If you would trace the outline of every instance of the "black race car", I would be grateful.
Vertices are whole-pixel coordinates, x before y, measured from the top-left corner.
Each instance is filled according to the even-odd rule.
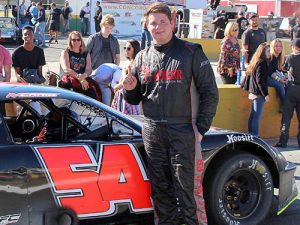
[[[73,92],[55,87],[0,83],[0,200],[0,224],[37,225],[68,225],[81,224],[153,224],[153,210],[150,196],[151,192],[145,159],[145,154],[141,132],[141,122],[114,110],[95,100]],[[262,140],[249,134],[213,129],[205,135],[202,143],[205,165],[205,172],[203,180],[207,212],[210,224],[227,225],[225,224],[252,225],[259,224],[267,216],[276,192],[279,214],[298,196],[294,178],[295,165],[286,161],[282,154]]]

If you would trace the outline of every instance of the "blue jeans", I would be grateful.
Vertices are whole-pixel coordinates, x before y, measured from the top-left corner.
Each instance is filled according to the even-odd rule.
[[[87,36],[88,35],[89,25],[89,19],[84,17],[84,18],[81,19],[82,24],[81,31],[81,32],[83,36]]]
[[[282,105],[283,105],[285,96],[285,89],[284,85],[270,77],[268,77],[268,86],[273,87],[275,88],[278,95],[280,99]]]
[[[151,40],[152,38],[150,33],[147,29],[143,29],[142,31],[141,40],[141,49],[144,49],[145,47],[146,42],[147,42],[147,46],[148,48],[151,44]]]
[[[259,124],[261,116],[262,115],[265,101],[265,98],[262,96],[259,97],[253,100],[252,105],[252,109],[248,122],[248,129],[249,133],[253,135],[258,136],[259,132]]]
[[[69,28],[69,19],[64,19],[63,24],[63,29],[62,33],[65,34],[66,34],[66,33]]]
[[[38,22],[35,26],[34,34],[35,38],[37,41],[41,41],[43,46],[47,45],[45,43],[45,34],[46,22]]]

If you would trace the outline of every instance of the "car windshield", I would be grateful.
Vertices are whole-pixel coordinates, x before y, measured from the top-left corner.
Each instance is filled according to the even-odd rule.
[[[97,107],[81,101],[61,99],[37,99],[35,100],[15,100],[12,102],[7,102],[5,107],[6,111],[4,118],[7,124],[8,130],[11,135],[13,140],[12,142],[19,143],[24,143],[41,142],[52,143],[64,141],[69,141],[92,140],[104,141],[141,136],[140,133],[133,129],[131,126],[124,122],[119,118]]]

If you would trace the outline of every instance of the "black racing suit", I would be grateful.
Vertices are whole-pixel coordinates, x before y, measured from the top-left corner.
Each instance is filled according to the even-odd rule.
[[[139,53],[136,58],[132,71],[138,82],[136,88],[130,91],[124,91],[124,97],[131,104],[138,104],[142,101],[144,116],[143,134],[149,169],[149,173],[152,189],[152,198],[154,203],[156,224],[163,225],[175,225],[183,223],[187,225],[207,224],[203,195],[202,182],[203,162],[199,137],[209,129],[216,111],[218,100],[218,92],[212,68],[200,45],[194,44],[178,39],[174,36],[168,44],[160,46],[153,45]]]
[[[288,55],[285,64],[283,68],[284,70],[289,71],[289,82],[286,88],[286,95],[285,95],[283,111],[281,125],[281,133],[279,142],[282,146],[286,146],[289,138],[289,130],[292,117],[295,109],[297,114],[298,124],[298,134],[297,136],[299,148],[300,146],[300,53],[292,54]]]

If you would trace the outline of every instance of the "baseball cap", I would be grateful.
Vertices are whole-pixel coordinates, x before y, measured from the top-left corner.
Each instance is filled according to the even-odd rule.
[[[249,18],[249,20],[253,18],[259,17],[258,14],[254,13],[252,13]]]
[[[299,48],[300,48],[300,38],[296,38],[292,40],[291,45],[291,46],[295,46]]]

